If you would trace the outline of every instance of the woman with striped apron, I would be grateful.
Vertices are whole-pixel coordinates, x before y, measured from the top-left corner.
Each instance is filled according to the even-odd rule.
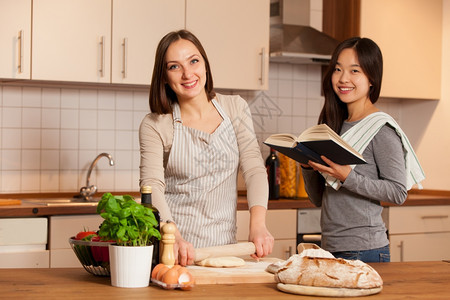
[[[140,171],[140,185],[152,185],[153,205],[159,209],[162,222],[173,221],[176,226],[174,252],[177,264],[186,265],[194,263],[195,248],[236,243],[237,173],[241,168],[247,189],[247,198],[250,214],[248,239],[256,245],[253,257],[262,257],[272,253],[274,238],[267,229],[265,222],[268,198],[268,186],[267,175],[259,146],[254,131],[250,110],[245,100],[238,96],[216,94],[213,89],[211,70],[205,51],[196,37],[185,29],[165,35],[159,44],[156,53],[149,100],[151,111],[142,121],[139,132],[141,156]]]

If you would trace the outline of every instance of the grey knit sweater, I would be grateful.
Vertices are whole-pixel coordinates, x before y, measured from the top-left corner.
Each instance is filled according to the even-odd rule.
[[[351,172],[339,190],[337,191],[330,187],[325,186],[323,177],[316,171],[309,169],[302,169],[305,185],[310,201],[321,209],[322,248],[331,252],[366,250],[379,248],[389,244],[386,232],[386,228],[381,216],[382,208],[380,201],[388,202],[400,205],[405,201],[407,196],[405,162],[400,138],[392,127],[385,125],[374,137],[363,153],[363,156],[367,163],[363,165],[357,165]],[[341,134],[342,134],[358,122],[344,122]]]

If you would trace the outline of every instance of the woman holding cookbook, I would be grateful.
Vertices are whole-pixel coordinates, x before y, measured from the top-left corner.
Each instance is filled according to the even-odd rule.
[[[337,257],[348,259],[357,259],[367,262],[390,262],[389,242],[381,215],[383,208],[380,201],[402,205],[406,199],[408,190],[415,184],[419,184],[424,178],[424,173],[406,136],[400,127],[392,117],[381,111],[375,106],[380,94],[383,69],[382,53],[375,42],[367,38],[353,37],[340,43],[335,50],[323,81],[323,89],[325,101],[317,123],[326,124],[362,155],[366,163],[355,165],[339,165],[325,157],[321,157],[327,165],[310,161],[306,164],[302,164],[302,172],[308,197],[313,204],[321,208],[322,247]]]

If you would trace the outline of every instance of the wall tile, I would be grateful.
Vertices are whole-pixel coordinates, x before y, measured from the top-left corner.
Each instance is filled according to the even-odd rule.
[[[107,129],[114,130],[115,128],[115,111],[111,110],[99,110],[101,111],[97,111],[98,115],[98,129],[102,130],[103,129]]]
[[[62,129],[60,133],[60,149],[72,149],[77,150],[79,146],[79,132],[78,130],[70,129]]]
[[[2,149],[20,149],[22,145],[22,140],[21,133],[22,133],[21,129],[15,128],[4,128],[1,130],[2,140]]]
[[[58,129],[61,127],[60,120],[61,116],[59,108],[42,108],[41,113],[42,114],[41,123],[42,128],[51,128]]]
[[[41,165],[41,170],[48,171],[52,170],[50,171],[56,172],[54,171],[59,171],[60,163],[60,162],[59,158],[60,154],[59,150],[45,149],[47,150],[41,150],[41,159],[40,157]]]
[[[133,108],[133,93],[130,91],[120,91],[115,93],[115,107],[117,111],[126,110],[132,110]]]
[[[2,173],[1,182],[2,188],[1,192],[4,193],[17,193],[21,192],[21,171],[14,171],[6,170],[8,171],[3,170]]]
[[[78,129],[79,127],[79,112],[78,110],[70,109],[61,109],[61,129]]]
[[[22,127],[27,128],[40,128],[41,126],[41,108],[35,108],[26,107],[22,108]]]
[[[5,107],[21,107],[22,105],[22,88],[17,86],[4,86],[2,90],[3,104],[1,104]]]
[[[79,149],[82,150],[96,150],[97,146],[97,131],[93,130],[80,130],[79,133]]]
[[[290,80],[280,80],[278,83],[278,97],[289,97],[289,98],[293,97],[293,81],[289,79]]]
[[[97,108],[97,101],[98,95],[97,90],[80,90],[80,94],[79,105],[80,109],[85,109],[96,110]]]
[[[22,132],[22,149],[40,149],[41,147],[41,130],[39,129],[23,129]]]
[[[112,130],[100,130],[98,131],[97,140],[97,148],[99,153],[102,152],[108,152],[108,153],[114,150],[115,148],[115,132]]]
[[[41,145],[43,149],[59,149],[60,147],[60,129],[42,129],[41,132]]]
[[[41,163],[40,156],[41,150],[22,150],[21,153],[21,169],[24,170],[39,170],[41,166],[40,161]]]
[[[5,128],[21,128],[22,122],[22,109],[19,107],[8,107],[4,106],[2,110],[2,127]]]
[[[61,107],[63,108],[67,108],[78,109],[79,107],[79,100],[80,94],[78,89],[62,89],[61,92]]]
[[[132,131],[127,131],[119,130],[115,132],[115,149],[118,150],[132,150],[133,148],[133,135]]]
[[[40,184],[40,190],[46,192],[59,192],[59,172],[53,170],[51,171],[42,170],[40,176],[41,181]]]
[[[40,190],[40,180],[41,182],[40,175],[40,171],[38,170],[34,170],[30,171],[26,170],[21,172],[21,191],[26,192],[39,192]]]
[[[75,170],[75,174],[78,170],[78,151],[76,150],[61,150],[60,153],[60,170],[71,170],[71,171]]]
[[[36,87],[24,87],[22,93],[22,106],[25,107],[41,107],[41,89]]]
[[[7,149],[3,149],[1,153],[2,166],[2,170],[5,171],[12,171],[12,170],[16,171],[21,170],[21,151],[17,150],[18,149],[11,150]]]
[[[149,101],[149,93],[147,92],[134,92],[133,95],[133,110],[136,111],[141,111],[146,113],[150,112]]]
[[[130,111],[117,110],[116,113],[116,117],[115,115],[116,122],[115,129],[118,130],[129,130],[133,129],[133,113],[134,112]]]
[[[85,110],[83,109],[79,111],[79,128],[82,129],[89,129],[93,130],[97,129],[98,119],[97,111],[95,110]]]
[[[42,91],[42,107],[51,108],[60,108],[61,106],[61,90],[56,88],[43,88]]]
[[[109,90],[99,90],[98,93],[98,109],[103,110],[103,109],[114,110],[115,108],[115,96],[113,91]]]

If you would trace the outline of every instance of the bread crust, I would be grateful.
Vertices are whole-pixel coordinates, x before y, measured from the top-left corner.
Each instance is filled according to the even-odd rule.
[[[275,274],[276,281],[280,283],[322,287],[367,289],[381,287],[383,283],[382,279],[378,273],[369,265],[359,260],[347,260],[339,258],[330,258],[314,257],[294,255],[286,261],[284,265],[279,268]]]

